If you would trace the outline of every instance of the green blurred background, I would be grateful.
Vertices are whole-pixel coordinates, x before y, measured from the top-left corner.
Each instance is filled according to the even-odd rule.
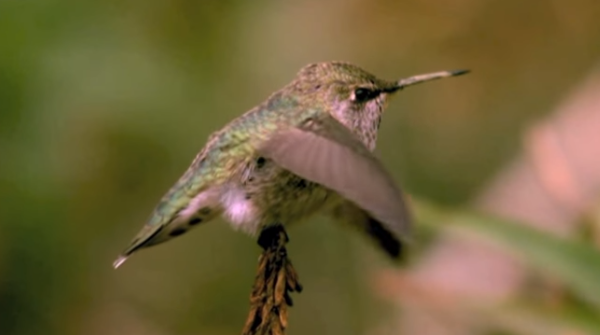
[[[464,205],[519,151],[523,129],[548,114],[587,74],[600,58],[600,2],[593,0],[556,1],[478,0],[331,0],[265,1],[119,0],[0,0],[0,334],[238,334],[244,323],[259,249],[254,241],[218,220],[172,242],[138,254],[116,272],[110,267],[113,260],[141,226],[160,197],[185,170],[210,133],[258,103],[292,79],[299,68],[314,61],[349,60],[388,80],[442,69],[471,68],[471,75],[423,85],[403,91],[390,105],[381,128],[378,155],[411,195],[451,207]],[[383,268],[394,267],[366,241],[322,217],[290,229],[290,252],[305,289],[290,312],[290,334],[367,334],[391,316],[389,305],[374,294],[372,276]]]

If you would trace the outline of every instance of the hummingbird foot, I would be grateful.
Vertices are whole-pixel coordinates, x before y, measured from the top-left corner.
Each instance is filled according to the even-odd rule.
[[[285,245],[289,239],[282,225],[274,225],[263,229],[257,242],[264,250],[259,259],[258,269],[250,300],[250,310],[242,335],[267,334],[284,334],[287,327],[287,308],[294,305],[289,293],[303,291],[298,279],[298,275],[288,257]]]
[[[259,236],[257,243],[265,250],[271,248],[280,244],[283,245],[288,242],[289,242],[289,238],[282,224],[276,224],[267,227],[262,230]],[[280,242],[280,238],[283,238],[284,240]]]

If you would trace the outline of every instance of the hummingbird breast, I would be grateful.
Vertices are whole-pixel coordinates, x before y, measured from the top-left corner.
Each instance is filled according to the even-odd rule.
[[[248,161],[233,180],[225,186],[222,198],[222,204],[224,211],[224,216],[235,228],[256,236],[262,229],[268,226],[278,224],[289,224],[300,221],[335,204],[338,197],[335,193],[317,184],[306,180],[278,166],[271,161],[260,156]]]

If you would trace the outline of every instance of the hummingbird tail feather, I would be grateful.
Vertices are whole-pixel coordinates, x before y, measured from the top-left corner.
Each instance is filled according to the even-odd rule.
[[[219,201],[218,193],[211,191],[207,191],[198,194],[193,198],[183,207],[172,214],[167,216],[160,212],[156,211],[150,220],[142,229],[129,245],[113,263],[115,269],[122,265],[130,255],[140,249],[160,244],[186,233],[193,228],[209,221],[221,214],[222,210]]]
[[[116,269],[120,266],[127,260],[128,256],[122,255],[115,260],[113,264],[113,268]]]

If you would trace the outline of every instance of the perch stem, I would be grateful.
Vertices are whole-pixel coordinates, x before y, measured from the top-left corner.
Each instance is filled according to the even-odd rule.
[[[292,292],[301,292],[302,287],[298,281],[298,276],[291,262],[287,256],[285,245],[289,240],[287,234],[281,224],[263,229],[257,243],[264,249],[259,258],[257,273],[250,298],[250,309],[242,335],[281,335],[285,334],[288,322],[288,313],[287,308],[293,304],[290,294]]]

